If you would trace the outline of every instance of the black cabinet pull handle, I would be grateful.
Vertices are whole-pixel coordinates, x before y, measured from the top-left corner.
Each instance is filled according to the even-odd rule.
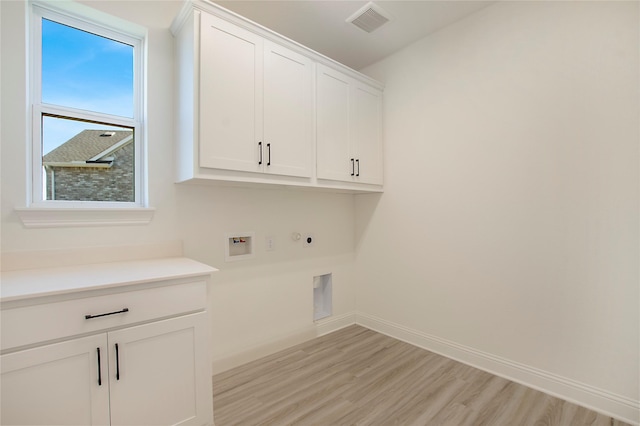
[[[98,386],[101,386],[101,381],[102,383],[101,376],[101,360],[100,349],[98,346],[97,351],[97,355],[98,373]]]
[[[357,159],[356,158],[357,168],[356,176],[360,176],[360,165],[359,161],[361,160]]]
[[[270,143],[267,143],[268,158],[267,162],[267,166],[270,166],[271,164],[271,147]]]
[[[119,347],[117,343],[115,344],[116,366],[116,380],[119,380],[120,376],[119,365]]]
[[[130,310],[128,308],[124,308],[118,311],[115,311],[107,313],[100,314],[94,315],[85,315],[85,318],[86,320],[96,318],[113,315],[124,313],[128,312]]]
[[[350,160],[352,164],[351,163],[352,167],[351,176],[355,176],[355,162],[354,158],[350,158],[352,159]]]
[[[259,150],[259,160],[258,164],[262,166],[263,158],[262,143],[261,140],[258,144]]]

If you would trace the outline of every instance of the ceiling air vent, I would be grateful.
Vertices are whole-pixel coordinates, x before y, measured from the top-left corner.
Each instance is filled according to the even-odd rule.
[[[367,3],[367,4],[352,15],[346,20],[347,23],[351,23],[361,29],[369,33],[370,33],[377,29],[391,19],[390,15],[377,5],[372,2]]]

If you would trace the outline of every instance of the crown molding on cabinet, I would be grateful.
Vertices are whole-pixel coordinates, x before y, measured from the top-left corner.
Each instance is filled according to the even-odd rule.
[[[359,80],[379,90],[384,90],[384,84],[330,58],[307,47],[276,32],[223,7],[206,0],[193,0],[187,1],[174,20],[170,28],[174,35],[178,33],[189,17],[193,9],[211,14],[234,24],[247,30],[251,31],[264,38],[284,46],[299,53],[309,57],[313,60],[326,66],[339,69],[351,77]]]

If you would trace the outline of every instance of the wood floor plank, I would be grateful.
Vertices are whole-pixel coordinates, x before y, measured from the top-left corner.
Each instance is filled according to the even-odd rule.
[[[499,426],[503,425],[544,426],[586,425],[599,426],[625,426],[623,422],[515,383],[359,326],[351,326],[214,376],[213,385],[214,418],[216,426],[292,425],[311,426],[369,425],[373,426],[404,425]]]

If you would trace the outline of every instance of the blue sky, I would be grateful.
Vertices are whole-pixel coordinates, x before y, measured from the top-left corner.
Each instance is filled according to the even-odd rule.
[[[133,118],[133,47],[128,45],[60,24],[43,18],[42,28],[42,102]],[[84,129],[108,129],[108,126],[83,123],[67,120],[45,117],[43,125],[43,154],[46,154]]]

